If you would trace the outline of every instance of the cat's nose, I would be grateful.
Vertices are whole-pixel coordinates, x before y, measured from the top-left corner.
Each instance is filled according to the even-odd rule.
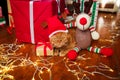
[[[84,17],[82,17],[79,22],[80,22],[81,25],[85,25],[87,23],[87,19]]]

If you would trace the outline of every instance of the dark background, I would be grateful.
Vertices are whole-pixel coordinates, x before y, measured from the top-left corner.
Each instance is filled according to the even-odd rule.
[[[2,8],[2,13],[5,18],[6,22],[6,25],[9,25],[8,17],[8,13],[7,4],[7,0],[0,0],[0,5]]]

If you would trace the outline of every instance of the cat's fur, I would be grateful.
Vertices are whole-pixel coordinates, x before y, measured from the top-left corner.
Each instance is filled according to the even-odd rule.
[[[61,56],[65,56],[69,50],[73,48],[75,45],[75,41],[74,37],[71,37],[73,36],[69,33],[61,32],[59,32],[50,37],[50,41],[54,49],[54,55],[56,56],[57,55]]]

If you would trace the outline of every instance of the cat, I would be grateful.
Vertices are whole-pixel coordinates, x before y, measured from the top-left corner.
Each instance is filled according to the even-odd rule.
[[[75,45],[75,40],[73,36],[72,38],[72,34],[63,32],[59,32],[50,37],[50,42],[53,47],[54,51],[54,55],[57,56],[65,56],[69,50],[73,48]]]

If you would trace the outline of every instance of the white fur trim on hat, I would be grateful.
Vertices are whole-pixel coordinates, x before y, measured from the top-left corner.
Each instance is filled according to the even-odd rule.
[[[59,30],[52,32],[49,36],[49,38],[53,35],[59,32],[63,32],[68,33],[68,30]]]

